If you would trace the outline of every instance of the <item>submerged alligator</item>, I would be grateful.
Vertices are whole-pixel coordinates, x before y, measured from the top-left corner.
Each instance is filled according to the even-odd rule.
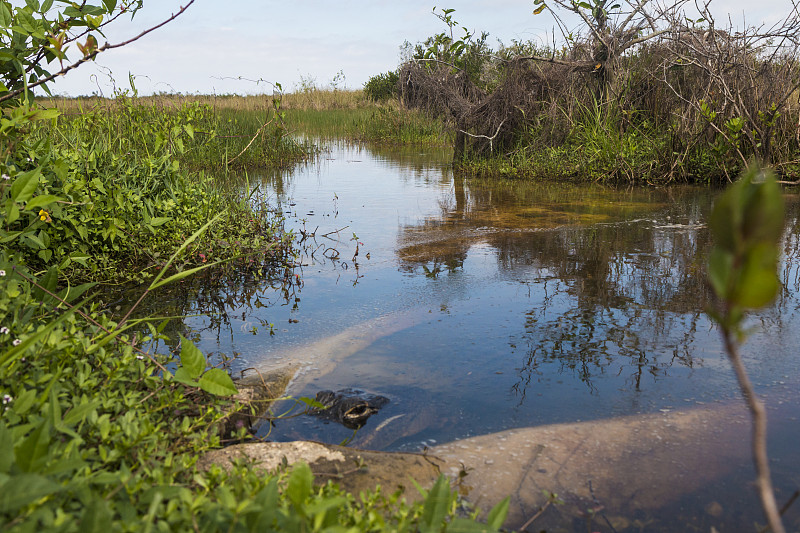
[[[350,429],[359,429],[365,424],[368,418],[389,402],[388,398],[352,388],[346,388],[338,391],[323,390],[317,393],[316,401],[322,404],[325,408],[312,408],[309,413],[320,418],[335,421]]]

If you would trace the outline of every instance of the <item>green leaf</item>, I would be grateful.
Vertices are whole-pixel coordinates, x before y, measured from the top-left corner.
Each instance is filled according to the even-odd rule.
[[[302,509],[305,501],[310,495],[313,487],[313,475],[308,465],[304,462],[298,462],[293,467],[284,493],[298,510]]]
[[[19,219],[20,211],[18,205],[13,201],[10,198],[6,204],[6,218],[5,222],[10,225],[14,222]]]
[[[8,5],[4,2],[0,2],[0,26],[7,27],[11,26],[13,19]]]
[[[92,288],[98,284],[95,282],[90,282],[88,283],[82,284],[75,287],[71,287],[69,286],[61,290],[58,295],[60,299],[65,301],[69,303],[84,294],[88,290]],[[77,260],[75,257],[71,256],[69,257],[73,260]]]
[[[328,525],[325,520],[330,519],[336,513],[330,513],[330,511],[347,504],[347,498],[341,496],[339,497],[331,497],[317,500],[306,508],[307,515],[313,518],[314,531],[322,531],[324,526]]]
[[[203,354],[192,342],[181,335],[181,350],[180,357],[182,366],[193,380],[198,379],[206,367],[206,360]]]
[[[40,423],[29,435],[15,446],[14,451],[16,462],[20,469],[24,472],[30,472],[35,470],[41,465],[42,461],[46,457],[51,440],[50,435],[50,426],[46,423]]]
[[[101,406],[100,400],[93,400],[81,404],[72,408],[72,409],[67,412],[63,419],[63,424],[66,426],[74,426],[84,421],[91,412]]]
[[[175,276],[160,283],[159,282],[169,267],[182,252],[198,237],[223,215],[223,213],[219,213],[189,237],[170,258],[152,282],[149,288],[151,290],[168,282],[175,279]],[[200,269],[191,269],[195,271]]]
[[[229,259],[224,261],[223,260],[217,261],[182,271],[160,281],[151,283],[150,290],[152,290],[164,285],[183,279],[197,272],[218,264],[228,261]],[[163,275],[163,268],[162,272],[159,276]]]
[[[199,382],[194,378],[190,374],[185,368],[181,367],[176,370],[176,371],[173,377],[177,382],[183,383],[187,385],[195,387],[199,387]]]
[[[766,172],[755,177],[763,179],[763,183],[755,183],[749,187],[746,204],[744,208],[743,217],[745,224],[742,231],[744,239],[750,242],[765,242],[777,243],[783,234],[784,226],[784,204],[781,191],[771,172]]]
[[[256,516],[252,513],[245,516],[250,531],[269,531],[273,529],[273,525],[279,505],[278,476],[274,476],[264,488],[255,495],[254,502],[261,510]]]
[[[32,210],[36,208],[43,207],[58,201],[63,201],[64,199],[58,196],[52,195],[40,195],[35,197],[28,201],[25,207],[25,210]]]
[[[238,391],[232,379],[228,373],[221,369],[214,368],[207,371],[199,380],[199,386],[205,391],[216,396],[230,396],[236,394]]]
[[[63,490],[62,486],[54,482],[43,476],[36,474],[22,474],[9,478],[0,488],[0,513],[12,513],[27,505],[31,504],[44,497]]]
[[[155,217],[150,220],[150,225],[154,227],[156,227],[160,226],[173,219],[170,217]]]
[[[499,530],[505,521],[509,510],[510,501],[510,497],[508,496],[503,500],[493,507],[493,508],[489,513],[487,517],[487,525],[494,530]]]
[[[305,404],[309,407],[317,409],[326,409],[329,407],[324,404],[320,402],[315,399],[307,397],[300,397],[296,400]]]
[[[725,299],[727,296],[733,262],[733,257],[730,253],[719,248],[714,248],[710,255],[708,265],[708,277],[714,291],[718,298]]]
[[[52,119],[57,117],[61,114],[59,110],[54,108],[47,109],[38,110],[28,116],[30,120],[43,120]]]
[[[113,517],[108,504],[104,499],[98,497],[92,500],[90,505],[87,506],[81,518],[79,529],[81,532],[92,533],[106,533],[111,530]]]
[[[424,533],[435,533],[440,531],[450,503],[451,495],[450,484],[445,476],[440,475],[425,499],[421,521],[421,531]]]
[[[58,279],[58,267],[54,265],[50,267],[43,277],[39,279],[37,284],[33,287],[32,294],[36,299],[44,301],[49,301],[53,299],[53,297],[45,291],[53,292],[56,290]]]
[[[776,273],[778,252],[775,246],[767,242],[762,242],[750,250],[742,267],[732,299],[734,303],[746,308],[760,308],[772,302],[780,288],[780,283]]]
[[[38,167],[30,171],[18,175],[11,187],[11,199],[15,202],[26,202],[31,199],[38,185],[40,173],[40,169]]]
[[[1,420],[0,423],[0,450],[11,450],[13,447],[13,438],[11,432]],[[9,453],[0,453],[0,474],[4,474],[9,472],[13,461],[13,454]]]
[[[62,413],[60,403],[57,396],[56,389],[51,387],[50,392],[50,396],[48,404],[49,424],[54,427],[60,425],[62,421]]]

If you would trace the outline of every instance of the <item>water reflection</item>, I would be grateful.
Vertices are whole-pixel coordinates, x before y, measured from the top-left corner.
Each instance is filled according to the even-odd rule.
[[[720,347],[718,335],[703,312],[712,301],[702,273],[710,237],[703,224],[716,191],[698,188],[649,189],[474,179],[449,171],[449,155],[416,148],[370,150],[359,146],[333,145],[317,159],[291,172],[249,176],[275,209],[289,216],[287,225],[309,245],[287,277],[299,274],[302,285],[285,284],[286,272],[280,270],[263,277],[221,278],[208,285],[188,285],[175,311],[199,314],[184,321],[204,351],[242,355],[231,369],[297,363],[304,371],[294,382],[292,395],[313,397],[322,389],[358,388],[389,397],[392,402],[362,429],[352,444],[381,449],[419,450],[425,444],[516,427],[594,419],[668,409],[735,396],[735,382]],[[797,343],[798,246],[796,204],[792,199],[790,228],[785,243],[784,290],[777,305],[753,317],[759,329],[745,347],[759,389],[773,391],[775,382],[798,368]],[[276,424],[270,439],[312,438],[337,443],[351,435],[311,419]]]
[[[698,328],[709,329],[703,312],[713,303],[711,290],[705,280],[704,265],[710,237],[703,223],[715,191],[678,186],[664,190],[505,181],[472,181],[460,176],[455,178],[452,189],[439,201],[440,213],[417,224],[402,226],[398,239],[397,253],[403,272],[422,274],[429,278],[462,270],[472,249],[491,247],[501,276],[528,285],[537,287],[535,305],[525,313],[525,332],[513,348],[524,350],[512,389],[520,407],[525,403],[530,387],[545,375],[544,368],[550,366],[581,381],[592,394],[598,392],[594,381],[600,376],[621,379],[624,387],[639,392],[646,382],[668,377],[674,366],[689,371],[704,363],[695,342]],[[793,265],[799,247],[796,232],[788,231],[785,244],[784,290],[778,307],[761,315],[761,320],[781,320],[780,308],[797,293],[797,270]],[[796,227],[796,209],[790,209],[789,229]]]

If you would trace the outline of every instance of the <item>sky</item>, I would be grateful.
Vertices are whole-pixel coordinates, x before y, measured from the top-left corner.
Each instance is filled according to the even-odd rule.
[[[95,93],[110,96],[115,88],[129,88],[129,73],[134,76],[136,87],[141,95],[163,92],[191,94],[256,94],[273,92],[270,83],[279,82],[286,91],[297,90],[304,83],[328,88],[339,73],[339,88],[361,88],[370,76],[395,69],[400,63],[400,47],[406,41],[416,43],[446,28],[431,12],[435,6],[456,9],[452,16],[463,27],[489,33],[489,44],[495,48],[498,38],[507,44],[512,40],[544,40],[554,27],[553,19],[547,14],[533,15],[533,0],[443,0],[437,5],[435,0],[303,0],[274,2],[266,0],[197,0],[185,13],[162,28],[127,46],[100,54],[95,63],[82,66],[51,86],[53,93],[75,96]],[[189,0],[145,0],[143,9],[132,19],[123,17],[98,38],[99,44],[121,42],[166,19]],[[787,13],[791,0],[713,0],[717,17],[739,22],[744,18],[751,24],[774,22]]]

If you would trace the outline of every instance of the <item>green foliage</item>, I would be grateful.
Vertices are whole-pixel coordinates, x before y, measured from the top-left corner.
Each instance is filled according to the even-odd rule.
[[[488,63],[491,51],[486,43],[489,34],[485,32],[481,33],[480,37],[476,37],[474,32],[462,26],[463,35],[459,38],[454,35],[459,23],[453,19],[454,9],[442,9],[439,14],[434,7],[433,14],[447,26],[447,30],[428,38],[423,43],[416,46],[413,59],[424,62],[431,62],[431,68],[435,68],[435,63],[450,65],[454,70],[464,72],[472,82],[479,86],[486,86],[482,77],[484,66]]]
[[[209,109],[194,104],[170,110],[139,105],[120,94],[113,109],[82,112],[73,118],[61,117],[58,110],[36,108],[27,87],[50,75],[43,63],[62,59],[69,44],[74,42],[88,61],[99,51],[94,33],[122,13],[138,11],[142,0],[104,0],[100,6],[69,3],[54,8],[53,0],[26,0],[24,8],[0,0],[0,189],[0,391],[0,521],[5,531],[264,531],[418,530],[424,505],[406,506],[399,493],[384,498],[378,490],[358,500],[330,484],[317,488],[307,464],[266,475],[242,462],[230,474],[215,466],[201,472],[195,468],[199,454],[220,445],[220,430],[227,416],[242,406],[227,398],[238,391],[227,372],[209,367],[205,356],[192,342],[182,337],[179,364],[174,357],[143,352],[141,346],[167,337],[148,319],[114,321],[89,300],[76,303],[94,284],[74,285],[80,278],[150,281],[148,292],[202,270],[209,259],[224,262],[243,254],[271,252],[287,246],[272,215],[255,210],[249,198],[223,192],[206,175],[191,175],[181,169],[181,161],[227,163],[230,145],[224,145],[224,157],[215,157],[216,119],[209,121]],[[243,153],[261,136],[262,155],[288,142],[281,122],[270,130],[268,121],[260,122]],[[426,515],[425,525],[444,530],[453,514],[436,512],[437,524]],[[144,339],[125,334],[134,324],[151,333]],[[501,510],[492,512],[492,524],[497,524]]]
[[[198,387],[212,395],[219,396],[230,396],[236,394],[237,390],[229,374],[222,370],[217,368],[206,369],[207,363],[205,357],[199,349],[190,341],[181,336],[181,348],[180,357],[181,365],[174,374],[174,379],[187,385]]]
[[[0,135],[10,148],[0,163],[0,213],[3,217],[0,241],[19,247],[24,263],[44,270],[55,264],[71,277],[120,280],[120,276],[144,279],[154,276],[152,269],[199,227],[219,213],[225,214],[217,221],[214,234],[225,233],[225,238],[206,238],[194,244],[188,264],[172,265],[186,273],[188,265],[264,250],[280,240],[279,227],[266,213],[256,214],[242,197],[222,190],[204,173],[191,175],[181,170],[179,158],[205,150],[211,136],[201,134],[209,109],[193,104],[159,114],[155,108],[136,105],[124,97],[119,98],[113,112],[91,111],[67,120],[55,117],[58,112],[21,106],[11,111],[9,119],[3,118]],[[123,262],[127,268],[117,268]]]
[[[398,93],[399,75],[397,70],[372,76],[364,85],[364,93],[369,99],[376,102],[385,101],[397,97]]]
[[[725,329],[736,330],[746,310],[761,307],[772,302],[781,286],[776,273],[779,255],[779,241],[783,232],[784,206],[780,189],[771,173],[752,165],[717,201],[709,220],[709,227],[714,238],[715,246],[709,258],[708,273],[712,287],[725,306],[723,313],[714,315]]]

